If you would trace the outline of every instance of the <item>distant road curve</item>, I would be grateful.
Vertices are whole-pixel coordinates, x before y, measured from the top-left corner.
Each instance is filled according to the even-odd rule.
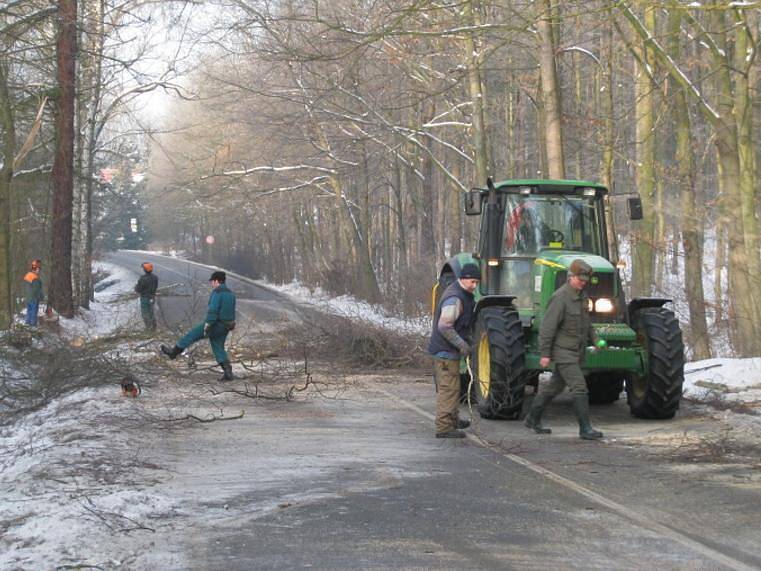
[[[135,282],[142,273],[141,264],[146,261],[154,264],[154,273],[159,277],[159,288],[175,284],[171,291],[160,294],[159,299],[160,308],[159,317],[160,324],[171,327],[195,321],[203,317],[209,290],[209,278],[212,271],[223,270],[227,272],[227,284],[235,293],[238,300],[239,313],[246,314],[249,307],[258,319],[281,319],[290,315],[294,317],[299,311],[298,305],[285,295],[258,283],[251,279],[228,271],[222,268],[164,255],[131,250],[120,250],[108,253],[103,257],[104,261],[120,266],[135,273]]]

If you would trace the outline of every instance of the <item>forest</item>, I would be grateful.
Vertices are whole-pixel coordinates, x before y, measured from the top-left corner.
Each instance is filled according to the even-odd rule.
[[[338,294],[348,293],[406,315],[425,314],[438,267],[448,256],[475,248],[479,221],[463,214],[463,194],[493,179],[580,179],[608,186],[613,260],[621,265],[628,296],[662,295],[673,298],[691,358],[761,355],[761,253],[759,249],[759,49],[761,1],[651,1],[463,0],[459,1],[255,0],[6,0],[0,4],[0,323],[7,328],[20,307],[21,281],[30,259],[41,258],[50,303],[65,317],[92,300],[92,260],[113,248],[179,251],[192,258],[275,283],[299,282]],[[643,221],[628,221],[624,202],[633,195],[642,198]]]

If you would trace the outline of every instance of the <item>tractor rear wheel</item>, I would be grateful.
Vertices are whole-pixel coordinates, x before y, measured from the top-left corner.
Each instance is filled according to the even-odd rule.
[[[475,327],[473,350],[471,357],[477,408],[482,418],[491,419],[518,419],[521,412],[526,377],[525,366],[525,349],[523,331],[518,312],[512,308],[490,307],[481,311],[478,315]]]
[[[618,400],[622,391],[624,390],[624,376],[620,373],[606,372],[604,373],[593,373],[588,376],[586,380],[589,393],[589,400],[590,404],[610,404]]]
[[[627,378],[626,387],[628,401],[631,413],[635,416],[648,419],[665,419],[672,418],[679,407],[684,379],[684,348],[680,326],[673,312],[667,309],[661,308],[643,308],[633,314],[632,324],[637,334],[637,341],[647,350],[648,356],[647,371],[645,375],[631,375]]]

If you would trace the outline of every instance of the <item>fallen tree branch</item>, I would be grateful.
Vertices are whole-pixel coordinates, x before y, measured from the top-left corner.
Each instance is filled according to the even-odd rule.
[[[208,423],[220,421],[236,420],[244,417],[245,411],[241,410],[240,414],[236,416],[228,417],[211,415],[206,418],[202,418],[192,414],[188,414],[183,417],[174,418],[168,419],[162,419],[163,422],[179,422],[187,420],[194,420],[200,423]]]

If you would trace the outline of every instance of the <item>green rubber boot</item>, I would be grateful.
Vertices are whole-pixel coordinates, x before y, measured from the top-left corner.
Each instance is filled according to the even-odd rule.
[[[534,430],[538,434],[549,434],[553,431],[549,428],[542,427],[541,418],[545,408],[551,399],[545,395],[537,395],[523,423],[529,428]]]
[[[585,395],[574,395],[574,408],[578,421],[580,429],[580,439],[597,440],[603,438],[603,433],[594,429],[591,425],[589,418],[589,404],[588,395],[584,394]]]

